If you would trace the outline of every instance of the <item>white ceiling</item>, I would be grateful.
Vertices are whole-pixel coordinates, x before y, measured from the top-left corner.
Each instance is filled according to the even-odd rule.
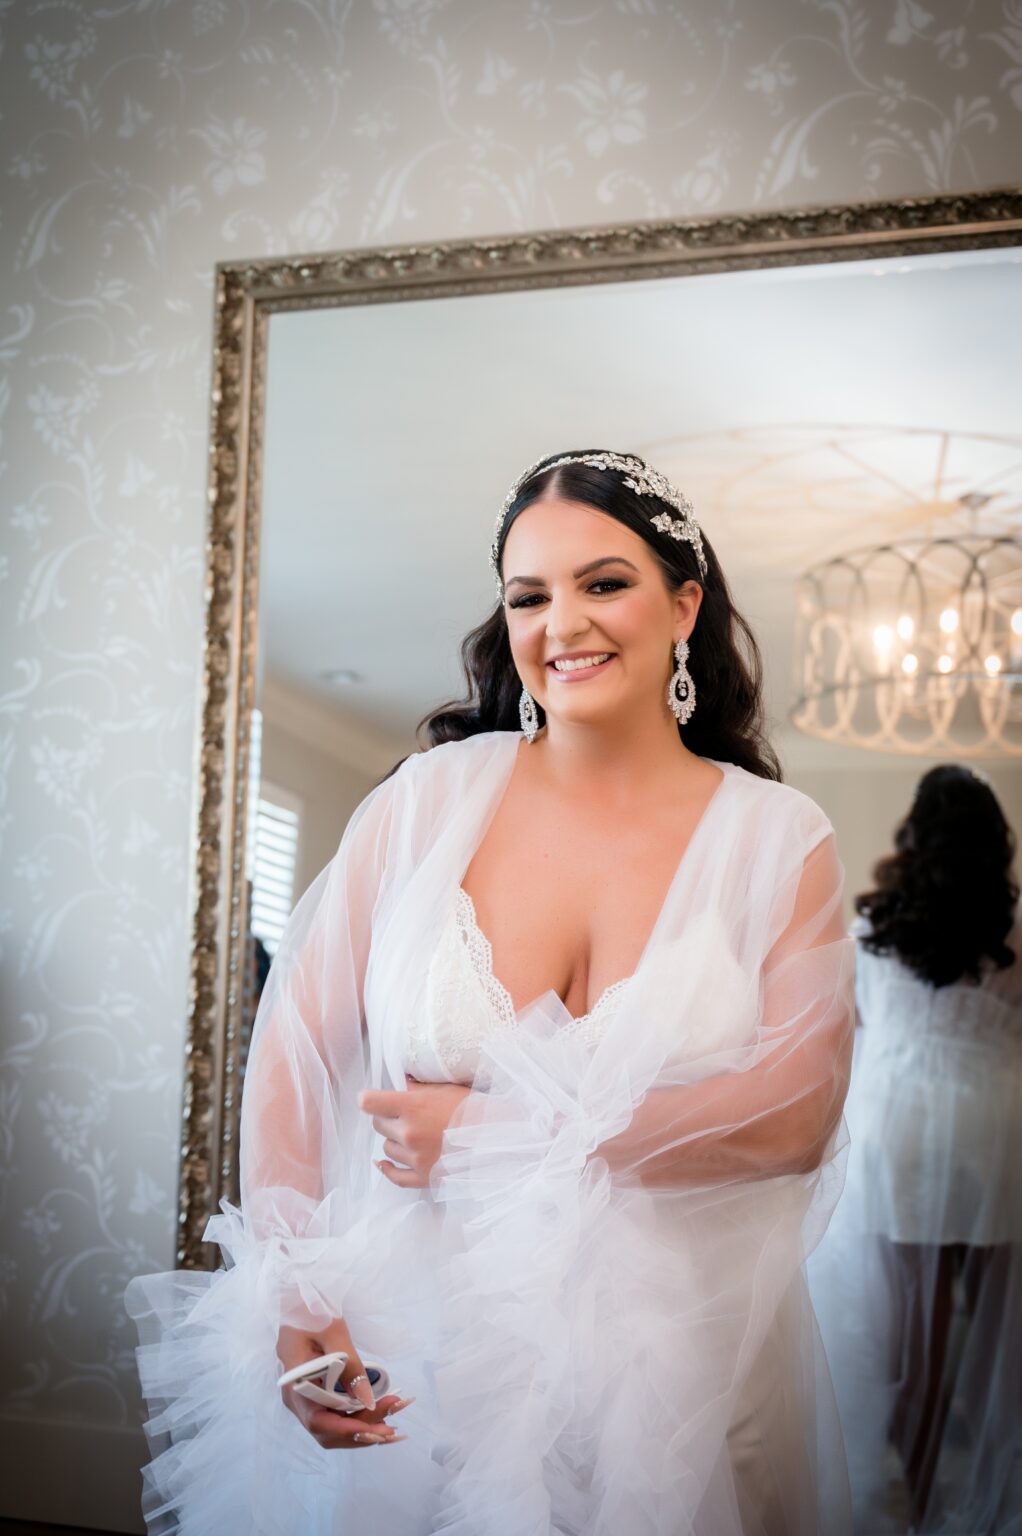
[[[261,588],[261,665],[288,687],[330,699],[354,723],[402,742],[428,707],[461,691],[457,644],[493,601],[486,547],[507,487],[526,465],[552,451],[597,447],[639,451],[689,493],[766,655],[769,715],[782,728],[791,699],[791,596],[794,577],[815,558],[957,516],[956,497],[983,488],[1000,523],[1022,524],[1022,251],[992,251],[344,308],[274,316],[270,324]],[[834,765],[842,754],[781,728],[784,760]],[[362,681],[342,689],[322,681],[323,672],[351,667]]]

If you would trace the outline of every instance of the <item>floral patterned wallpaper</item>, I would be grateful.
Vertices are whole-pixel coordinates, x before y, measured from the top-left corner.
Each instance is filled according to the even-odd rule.
[[[2,1403],[7,1419],[136,1424],[131,1336],[120,1309],[129,1276],[171,1264],[188,933],[188,865],[200,634],[208,366],[213,262],[246,255],[980,187],[1022,181],[1022,0],[513,0],[500,6],[457,0],[0,0],[0,236],[5,254],[0,327],[0,1063]]]

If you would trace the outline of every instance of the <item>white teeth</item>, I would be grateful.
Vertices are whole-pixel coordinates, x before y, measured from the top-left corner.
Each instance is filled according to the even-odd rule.
[[[583,658],[565,659],[556,660],[553,664],[555,670],[562,671],[580,670],[598,665],[610,659],[610,653],[602,653],[598,655]]]

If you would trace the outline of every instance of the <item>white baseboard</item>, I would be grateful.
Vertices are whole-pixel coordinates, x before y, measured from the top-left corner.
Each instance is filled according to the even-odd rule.
[[[0,1417],[0,1517],[75,1527],[111,1533],[144,1533],[145,1527],[140,1511],[141,1467],[150,1458],[142,1429],[134,1430],[69,1422]]]

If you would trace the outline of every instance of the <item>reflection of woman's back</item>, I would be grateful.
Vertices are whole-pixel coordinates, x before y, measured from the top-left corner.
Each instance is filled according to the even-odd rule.
[[[824,1326],[843,1415],[861,1531],[880,1532],[902,1504],[918,1530],[995,1532],[1022,1516],[1022,1272],[1022,1168],[1015,1143],[1022,1110],[1022,923],[1010,871],[1014,841],[988,784],[963,768],[941,767],[926,775],[896,836],[896,853],[876,866],[877,889],[858,898],[856,995],[860,1025],[848,1114],[852,1144],[845,1197],[820,1262],[818,1286],[826,1291]]]

